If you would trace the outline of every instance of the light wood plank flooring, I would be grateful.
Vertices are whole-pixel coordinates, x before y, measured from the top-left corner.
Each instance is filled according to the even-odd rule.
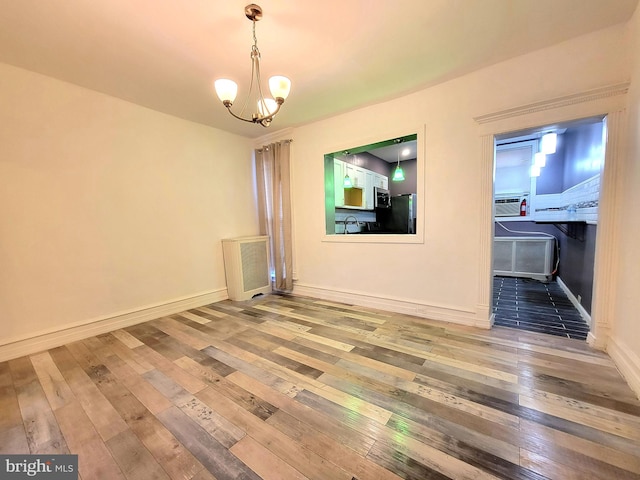
[[[302,297],[269,295],[247,302],[221,302],[0,364],[0,453],[77,453],[81,479],[96,479],[324,479],[328,480],[441,479],[640,479],[640,403],[605,354],[590,349],[584,342],[502,328],[485,331]]]

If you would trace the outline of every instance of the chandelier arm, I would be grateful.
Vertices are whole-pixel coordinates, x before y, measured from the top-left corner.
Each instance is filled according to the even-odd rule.
[[[268,115],[268,116],[261,117],[256,120],[256,121],[264,126],[268,126],[268,125],[281,108],[282,102],[278,102],[277,105],[276,110]],[[262,122],[267,122],[267,124],[266,125]]]
[[[258,104],[262,105],[262,109],[266,112],[268,112],[267,103],[264,98],[264,93],[262,93],[262,77],[260,74],[260,50],[258,50],[258,45],[254,43],[254,52],[251,54],[254,59],[253,65],[251,73],[251,81],[253,86],[254,72],[255,70],[255,78],[257,85],[257,92],[256,99]],[[257,41],[254,35],[254,41],[257,42]],[[260,117],[261,119],[267,117]]]
[[[249,89],[246,96],[242,107],[240,111],[240,115],[243,115],[249,103],[254,87],[254,81],[256,66],[259,62],[260,53],[255,44],[252,48],[251,54],[252,64],[250,82]],[[255,28],[255,20],[253,23]]]
[[[234,117],[240,120],[250,123],[257,123],[258,119],[253,118],[251,119],[247,119],[235,114],[231,109],[231,105],[230,104],[227,108],[228,112]]]
[[[265,112],[268,112],[267,106],[266,104],[264,95],[262,91],[262,85],[260,67],[260,55],[256,45],[257,56],[255,62],[255,77],[257,84],[257,101],[262,104]],[[252,79],[253,81],[253,74]]]
[[[257,45],[256,24],[256,20],[252,20],[252,25],[253,43],[251,56],[252,60],[252,70],[251,75],[249,95],[247,98],[247,101],[253,89],[254,81],[254,77],[257,83],[257,90],[258,96],[257,101],[264,104],[264,100],[261,89],[260,66],[260,53],[259,49]]]
[[[249,119],[244,118],[234,113],[231,109],[232,104],[230,102],[224,104],[231,115],[236,118],[243,121],[250,123],[258,123],[264,126],[268,126],[271,121],[274,117],[279,111],[283,102],[283,100],[278,97],[276,105],[277,105],[276,110],[267,116],[259,117],[253,117]],[[239,114],[242,115],[242,113]]]

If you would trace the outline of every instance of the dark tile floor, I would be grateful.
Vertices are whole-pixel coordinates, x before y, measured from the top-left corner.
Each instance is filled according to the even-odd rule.
[[[495,276],[493,290],[493,307],[495,315],[494,325],[521,329],[535,332],[585,340],[589,329],[586,323],[561,288],[555,281],[546,284],[533,279]]]

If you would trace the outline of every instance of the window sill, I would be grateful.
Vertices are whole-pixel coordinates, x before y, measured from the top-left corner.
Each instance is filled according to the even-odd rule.
[[[369,233],[367,234],[355,233],[347,234],[324,235],[322,241],[330,243],[360,243],[383,244],[424,244],[424,239],[422,233],[414,234],[382,234]]]
[[[526,221],[533,222],[534,220],[533,216],[528,215],[526,216],[504,216],[494,217],[495,222],[521,222]]]

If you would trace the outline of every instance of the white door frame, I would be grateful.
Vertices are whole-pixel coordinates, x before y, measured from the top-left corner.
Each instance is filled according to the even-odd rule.
[[[488,326],[493,324],[492,291],[493,277],[492,256],[494,231],[493,192],[495,137],[501,134],[601,115],[606,116],[607,143],[605,149],[605,163],[601,176],[594,272],[594,286],[591,315],[592,319],[591,329],[587,341],[594,347],[601,350],[606,349],[614,316],[617,270],[618,263],[617,252],[621,208],[620,189],[615,187],[623,178],[623,151],[626,122],[626,95],[629,86],[628,82],[578,93],[475,117],[481,139],[480,174],[481,201],[479,207],[480,228],[479,237],[479,268],[477,313],[480,319],[486,319]]]

